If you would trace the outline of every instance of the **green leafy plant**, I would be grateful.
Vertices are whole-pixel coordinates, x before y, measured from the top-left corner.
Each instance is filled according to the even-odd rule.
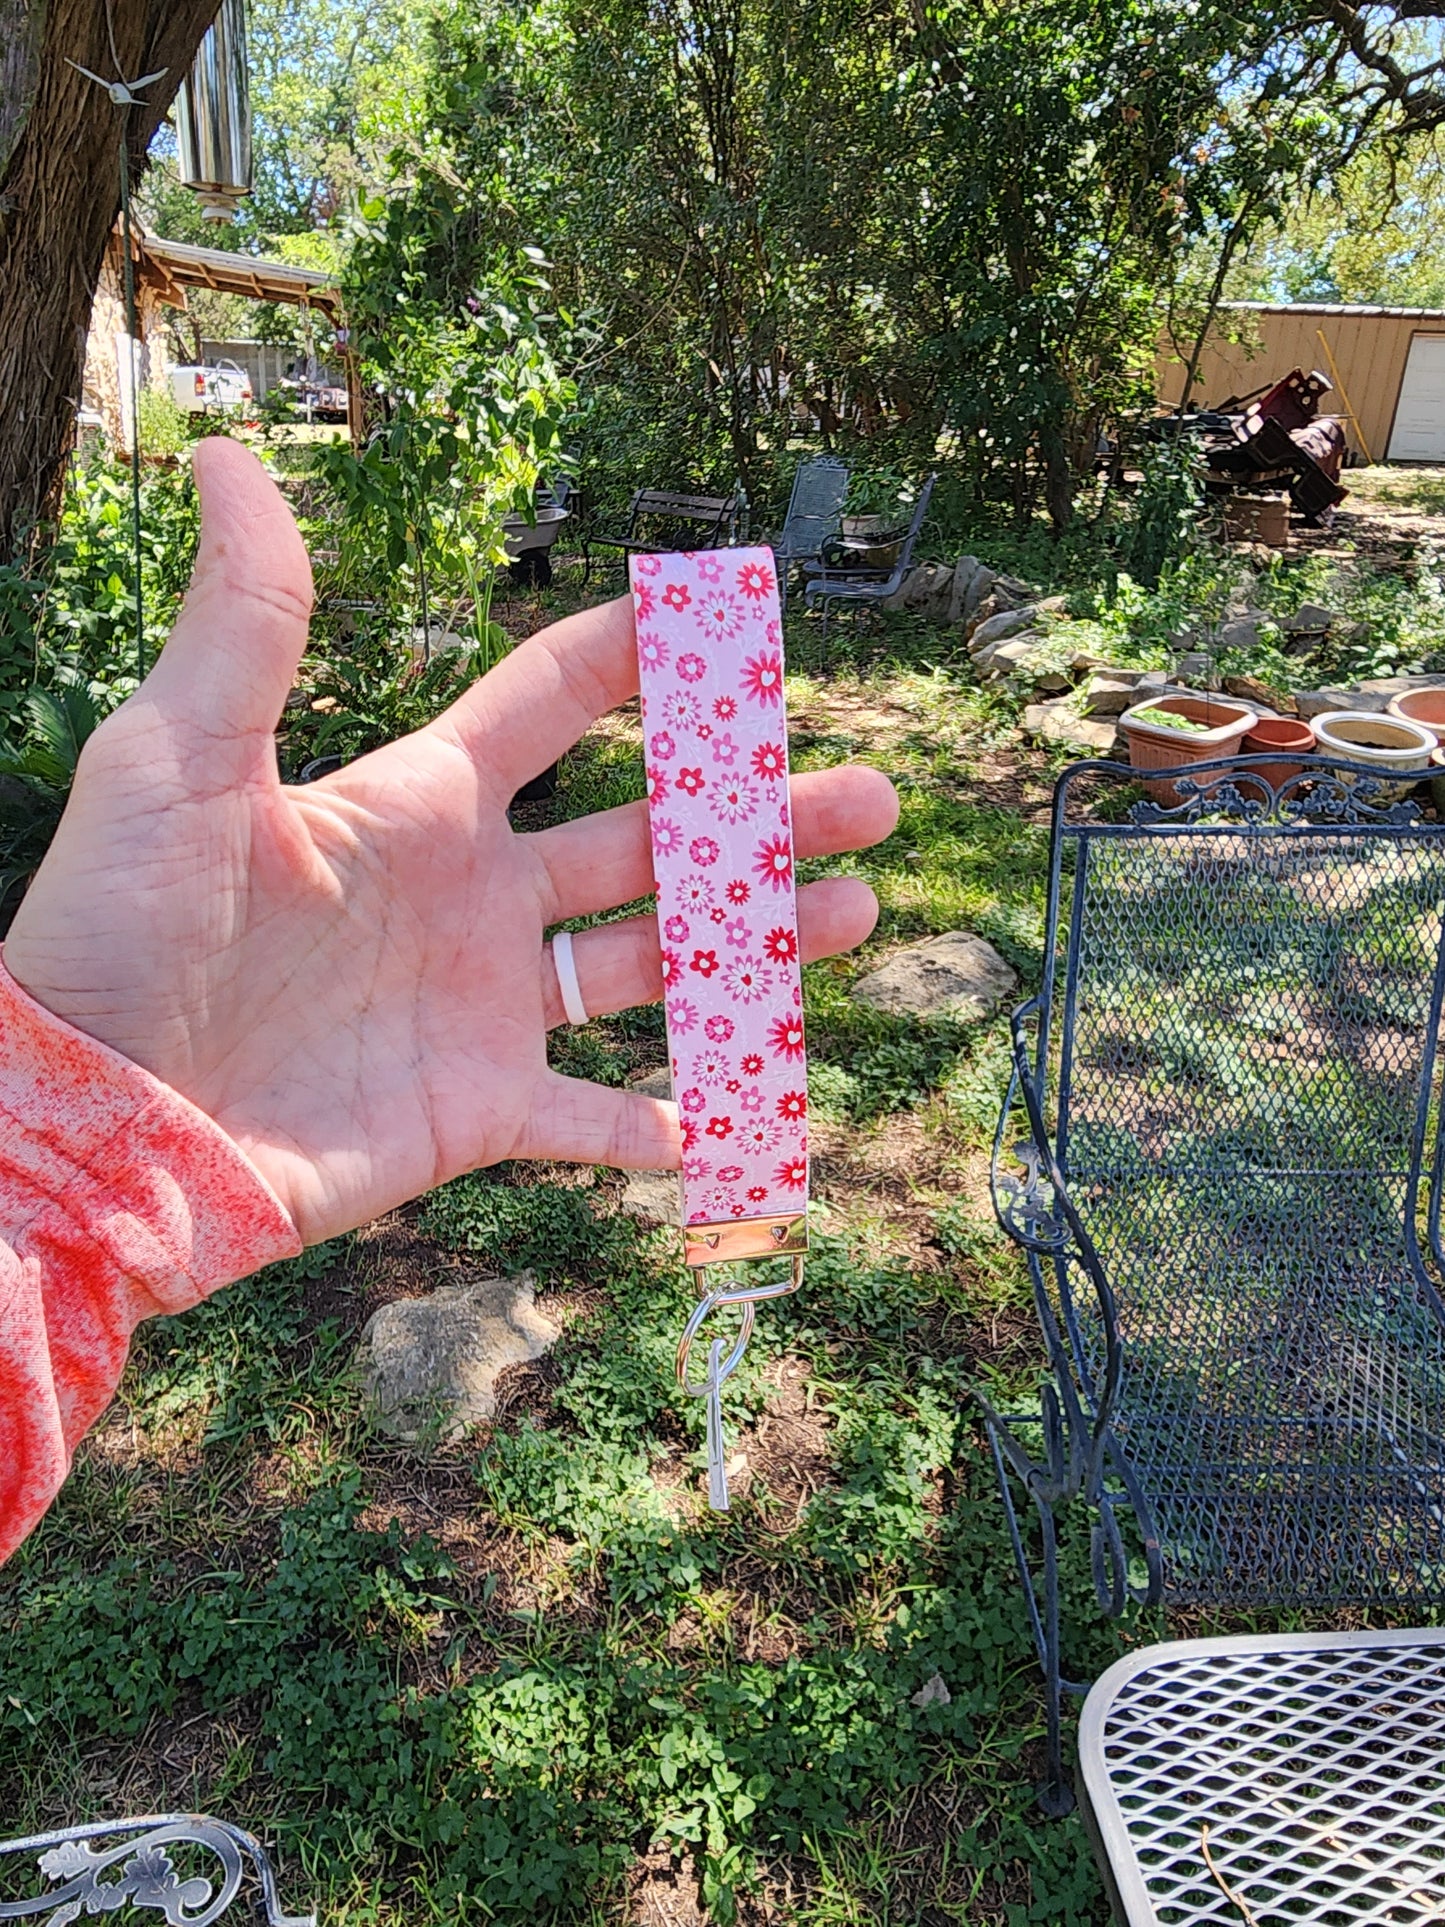
[[[42,860],[68,799],[82,749],[101,719],[100,709],[87,688],[73,681],[53,689],[31,689],[21,701],[25,730],[19,741],[0,747],[0,907],[5,906],[16,886],[28,878]]]
[[[1148,706],[1135,710],[1133,720],[1186,733],[1206,733],[1209,725],[1182,714],[1155,706]]]

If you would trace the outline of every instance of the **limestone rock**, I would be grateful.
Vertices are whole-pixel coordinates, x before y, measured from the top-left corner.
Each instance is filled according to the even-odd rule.
[[[1260,647],[1260,621],[1254,615],[1238,616],[1225,622],[1219,630],[1219,646],[1221,650],[1251,650]]]
[[[1319,635],[1329,630],[1339,618],[1332,611],[1320,604],[1305,602],[1292,614],[1280,620],[1278,625],[1286,635],[1310,634]]]
[[[1057,618],[1068,619],[1068,597],[1064,595],[1056,595],[1036,601],[1033,605],[1037,614]]]
[[[981,564],[973,574],[964,597],[960,620],[967,631],[970,624],[974,622],[983,603],[991,597],[996,578],[995,572]]]
[[[951,589],[953,570],[941,563],[923,563],[912,570],[903,586],[904,607],[912,612],[926,613],[941,595],[946,606]]]
[[[1033,623],[1033,610],[1020,608],[998,612],[976,626],[967,640],[969,649],[974,656],[991,644],[1006,640],[1031,627]]]
[[[996,576],[993,592],[997,595],[1006,598],[1016,606],[1034,601],[1035,592],[1031,586],[1020,579],[1001,573]]]
[[[465,653],[476,646],[475,639],[471,640],[433,623],[426,632],[417,624],[410,632],[408,644],[409,651],[414,658],[421,659],[427,655],[427,640],[429,635],[431,657],[449,653]]]
[[[1082,709],[1085,716],[1115,716],[1146,698],[1138,693],[1141,677],[1139,672],[1106,668],[1092,675],[1084,687],[1082,694]]]
[[[560,1335],[559,1327],[536,1307],[533,1274],[525,1272],[509,1278],[487,1278],[463,1285],[441,1287],[424,1298],[395,1301],[380,1308],[364,1327],[356,1356],[369,1406],[377,1425],[392,1436],[410,1443],[428,1435],[452,1438],[496,1413],[495,1380],[506,1367],[543,1357]]]
[[[954,1017],[977,1021],[987,1017],[1017,988],[1016,973],[987,941],[971,933],[957,930],[911,945],[853,985],[851,994],[859,1000],[891,1014]]]
[[[945,1706],[950,1704],[952,1696],[941,1674],[936,1671],[922,1687],[912,1695],[910,1703],[916,1708],[922,1710],[931,1705]]]
[[[674,1171],[635,1171],[629,1173],[620,1202],[620,1210],[628,1216],[674,1226],[681,1226],[681,1214],[678,1173]]]
[[[1334,688],[1311,691],[1299,691],[1295,693],[1296,712],[1302,718],[1308,720],[1320,715],[1337,711],[1362,709],[1382,711],[1386,708],[1388,699],[1382,696],[1365,701],[1359,688]]]
[[[993,643],[974,655],[974,664],[980,675],[989,680],[1024,670],[1030,661],[1038,659],[1042,655],[1053,657],[1042,636],[1037,631],[1027,630],[1016,635]]]
[[[949,626],[955,626],[965,619],[970,592],[981,567],[978,559],[970,554],[958,557],[953,570],[949,603],[946,619]]]
[[[633,1091],[646,1096],[670,1100],[672,1096],[672,1081],[669,1066],[664,1066],[635,1081],[630,1087]]]
[[[1297,714],[1294,698],[1289,693],[1276,690],[1253,676],[1225,676],[1223,685],[1226,693],[1262,711],[1285,715]]]
[[[1181,655],[1176,666],[1176,673],[1185,683],[1198,682],[1206,685],[1213,679],[1215,661],[1212,655],[1203,650],[1192,650]]]
[[[1040,742],[1063,747],[1084,757],[1104,756],[1111,752],[1117,732],[1113,721],[1094,721],[1079,715],[1070,702],[1029,705],[1024,711],[1023,726],[1025,734]]]
[[[1445,687],[1445,677],[1435,675],[1415,674],[1400,674],[1390,677],[1363,680],[1357,687],[1361,695],[1372,697],[1377,695],[1383,698],[1386,705],[1397,697],[1418,690]],[[1361,703],[1361,707],[1373,707],[1373,703]]]

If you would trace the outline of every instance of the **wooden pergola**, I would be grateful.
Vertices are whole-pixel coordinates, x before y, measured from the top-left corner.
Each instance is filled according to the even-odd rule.
[[[138,285],[151,291],[160,302],[183,309],[187,306],[187,289],[202,288],[259,301],[277,302],[320,311],[334,327],[343,362],[347,392],[348,426],[354,446],[359,446],[364,434],[364,411],[359,364],[349,339],[339,282],[330,274],[277,261],[163,239],[133,230],[133,249]]]

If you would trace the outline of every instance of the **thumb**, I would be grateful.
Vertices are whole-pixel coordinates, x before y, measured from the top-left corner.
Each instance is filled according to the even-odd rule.
[[[237,441],[218,435],[201,441],[194,454],[194,473],[201,504],[201,537],[185,603],[172,633],[145,684],[145,694],[177,719],[223,739],[275,729],[306,643],[312,599],[312,570],[291,510],[255,456]]]

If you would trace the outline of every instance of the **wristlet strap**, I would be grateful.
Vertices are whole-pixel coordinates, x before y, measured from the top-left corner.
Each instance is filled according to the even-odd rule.
[[[730,1261],[804,1252],[808,1181],[806,1060],[788,767],[782,640],[775,560],[766,547],[673,554],[634,554],[630,563],[639,652],[645,763],[672,1075],[683,1132],[683,1215],[686,1260],[694,1268]],[[792,1283],[714,1291],[694,1315],[680,1355],[680,1372],[687,1380],[687,1350],[711,1307],[746,1304],[744,1337],[730,1350],[712,1339],[708,1383],[688,1387],[712,1398],[739,1361],[753,1302],[797,1287],[797,1265]]]

